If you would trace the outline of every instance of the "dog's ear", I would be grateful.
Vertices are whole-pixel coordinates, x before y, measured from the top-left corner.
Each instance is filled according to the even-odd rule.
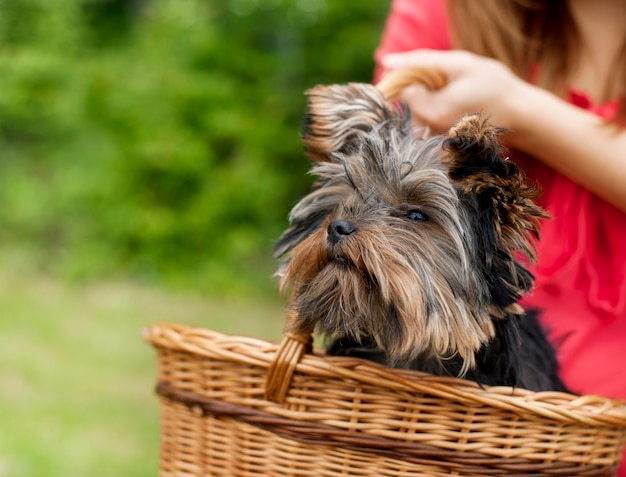
[[[539,219],[548,215],[532,201],[541,193],[536,186],[528,182],[523,172],[505,156],[504,149],[497,139],[504,130],[490,126],[479,114],[463,118],[449,133],[443,144],[443,149],[447,153],[444,159],[449,168],[449,177],[457,183],[478,210],[478,234],[482,242],[486,271],[492,278],[499,277],[500,283],[493,283],[492,290],[497,301],[504,306],[510,305],[532,287],[533,277],[522,264],[515,260],[515,252],[521,252],[532,262],[535,258],[534,238],[539,238]]]
[[[349,83],[344,85],[317,86],[307,91],[308,99],[308,107],[303,127],[302,137],[307,155],[315,162],[335,161],[337,157],[334,153],[345,153],[358,146],[360,137],[376,127],[396,128],[407,135],[411,132],[410,117],[406,108],[399,109],[386,100],[383,94],[374,85],[358,83]]]

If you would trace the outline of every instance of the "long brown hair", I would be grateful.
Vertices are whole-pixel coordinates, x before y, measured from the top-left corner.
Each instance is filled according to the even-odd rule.
[[[580,46],[580,37],[566,0],[447,0],[454,47],[497,59],[507,65],[519,76],[563,96],[566,90],[568,79],[576,66],[577,56]],[[615,63],[613,74],[606,80],[603,91],[603,99],[619,98],[621,102],[616,121],[622,123],[626,121],[626,38],[622,38],[620,61]]]

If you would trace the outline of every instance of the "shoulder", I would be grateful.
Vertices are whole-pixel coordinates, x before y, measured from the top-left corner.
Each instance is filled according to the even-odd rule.
[[[393,0],[388,14],[380,43],[375,53],[375,58],[377,65],[377,75],[381,73],[380,68],[381,59],[387,54],[424,48],[433,49],[450,49],[451,45],[448,22],[448,17],[445,0]]]

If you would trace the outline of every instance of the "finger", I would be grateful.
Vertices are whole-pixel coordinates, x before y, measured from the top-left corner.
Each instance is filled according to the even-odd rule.
[[[421,103],[421,98],[425,98],[428,92],[427,88],[425,86],[417,84],[418,85],[409,86],[403,89],[399,94],[397,99],[408,106],[411,112],[411,123],[414,134],[419,138],[426,138],[431,136],[433,131],[428,123],[419,113],[419,108],[416,108],[415,105]]]
[[[398,98],[398,99],[409,106],[412,116],[419,124],[426,125],[430,128],[432,132],[439,134],[445,132],[455,124],[455,119],[449,110],[446,106],[446,102],[441,100],[440,95],[441,93],[437,91],[432,91],[421,85],[413,85],[403,89]]]

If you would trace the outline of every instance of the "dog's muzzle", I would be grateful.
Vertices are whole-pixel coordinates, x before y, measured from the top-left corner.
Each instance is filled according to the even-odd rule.
[[[346,237],[356,232],[356,226],[353,222],[342,220],[335,220],[330,223],[327,229],[327,239],[330,244],[334,245]]]

